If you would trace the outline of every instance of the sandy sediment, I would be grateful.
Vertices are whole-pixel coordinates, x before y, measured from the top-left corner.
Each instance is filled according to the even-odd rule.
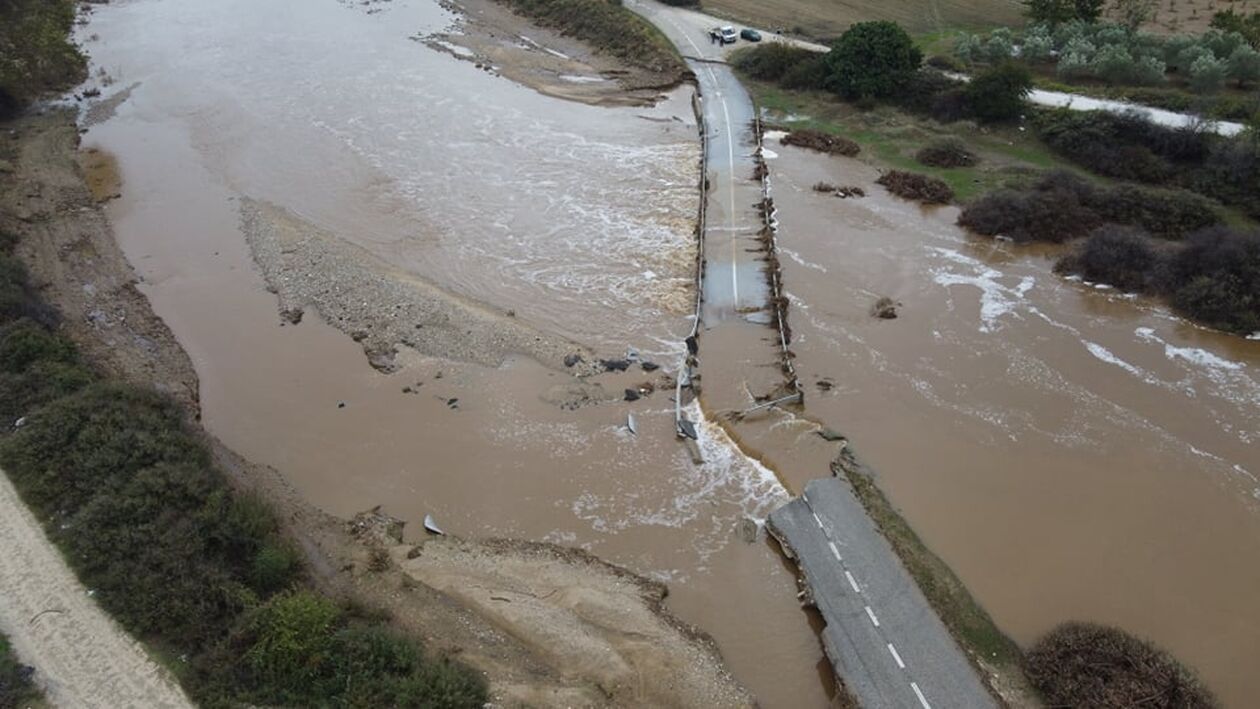
[[[452,538],[437,538],[416,547],[395,547],[393,555],[406,574],[459,600],[504,631],[519,639],[569,679],[593,684],[613,705],[639,706],[737,707],[753,705],[752,697],[728,675],[712,642],[668,613],[663,606],[666,586],[601,561],[582,551],[550,545],[503,540],[472,543]]]
[[[173,678],[147,655],[144,649],[101,610],[75,576],[18,495],[6,476],[0,471],[0,610],[0,629],[9,637],[21,661],[36,668],[35,678],[52,705],[64,707],[192,707]]]
[[[657,72],[627,66],[614,59],[597,54],[586,44],[548,29],[532,25],[493,0],[447,0],[443,6],[458,14],[456,26],[450,31],[416,38],[437,50],[446,52],[459,59],[471,62],[490,72],[554,97],[598,105],[651,105],[660,100],[665,92],[677,86],[685,77],[679,74]]]
[[[278,295],[281,315],[296,323],[305,308],[314,308],[330,323],[360,342],[374,367],[391,371],[398,346],[406,346],[424,355],[497,367],[513,354],[525,354],[548,366],[560,369],[567,354],[580,354],[583,362],[569,371],[587,373],[594,356],[585,347],[531,328],[507,315],[454,295],[402,270],[393,268],[368,252],[318,228],[276,206],[244,198],[241,205],[243,230],[269,287]]]

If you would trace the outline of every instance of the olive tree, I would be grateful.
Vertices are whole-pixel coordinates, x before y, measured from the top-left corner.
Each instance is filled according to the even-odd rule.
[[[1230,78],[1238,82],[1240,86],[1260,80],[1260,53],[1248,45],[1241,45],[1234,50],[1227,61],[1227,73]]]
[[[1217,91],[1223,86],[1227,75],[1227,64],[1208,53],[1200,56],[1189,66],[1190,85],[1193,90],[1200,93],[1209,93]]]

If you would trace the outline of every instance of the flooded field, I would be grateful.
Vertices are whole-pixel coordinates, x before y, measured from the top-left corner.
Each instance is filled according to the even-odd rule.
[[[1245,706],[1260,687],[1252,659],[1260,652],[1260,481],[1260,343],[1198,329],[1150,302],[1060,278],[1051,272],[1055,253],[970,237],[954,226],[955,208],[923,209],[890,196],[873,183],[878,173],[861,163],[777,145],[771,165],[799,373],[807,390],[807,412],[844,432],[881,477],[881,485],[927,543],[949,563],[1003,629],[1025,645],[1060,621],[1077,618],[1112,623],[1160,643],[1197,669],[1229,706]],[[816,181],[865,187],[866,198],[841,199],[811,190]],[[902,303],[897,320],[877,320],[868,309],[882,295]]]
[[[597,108],[543,96],[411,39],[449,27],[453,15],[426,0],[389,3],[379,13],[331,0],[268,3],[131,0],[98,7],[83,34],[94,63],[130,95],[84,135],[84,145],[116,159],[122,186],[108,213],[121,245],[144,280],[143,290],[197,365],[205,427],[242,455],[276,468],[313,503],[343,516],[377,505],[410,522],[412,535],[426,512],[457,535],[522,537],[576,545],[670,585],[672,610],[714,636],[733,671],[768,706],[823,705],[829,678],[817,671],[822,650],[796,600],[794,574],[767,543],[739,541],[735,529],[745,516],[762,517],[787,497],[771,473],[737,455],[716,426],[701,427],[701,466],[674,441],[670,372],[689,329],[699,151],[688,87],[650,108]],[[282,318],[244,238],[243,211],[260,203],[292,230],[327,233],[362,250],[364,262],[386,265],[401,281],[443,288],[467,306],[613,357],[633,347],[665,369],[606,374],[584,387],[559,364],[510,355],[496,368],[402,351],[390,375],[371,368],[359,344],[309,310],[297,325]],[[621,402],[623,388],[668,388],[632,403]],[[380,317],[396,303],[361,303]],[[625,427],[630,412],[637,418],[637,436]]]

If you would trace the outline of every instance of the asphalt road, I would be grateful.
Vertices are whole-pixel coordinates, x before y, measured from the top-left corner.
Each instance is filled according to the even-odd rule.
[[[724,61],[725,47],[711,43],[707,29],[718,22],[701,14],[641,0],[627,0],[626,6],[650,20],[676,44],[698,79],[707,136],[709,191],[707,227],[704,237],[705,256],[703,322],[710,328],[725,320],[767,318],[764,309],[768,301],[768,290],[757,235],[762,224],[756,206],[762,198],[760,181],[753,179],[756,138],[752,126],[754,115],[750,97]]]
[[[997,706],[964,655],[885,539],[880,535],[845,479],[834,477],[810,481],[803,495],[771,514],[770,523],[778,536],[792,550],[826,625],[822,633],[827,655],[853,695],[863,707],[909,707],[917,709],[952,707],[980,708]]]

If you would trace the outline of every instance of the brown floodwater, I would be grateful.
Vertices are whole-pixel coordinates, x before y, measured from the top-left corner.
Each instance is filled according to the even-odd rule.
[[[828,157],[770,142],[777,157],[770,160],[798,371],[807,390],[807,415],[843,431],[879,475],[881,486],[928,544],[948,562],[1002,628],[1025,646],[1060,621],[1079,619],[1112,623],[1157,642],[1197,669],[1228,706],[1249,706],[1260,685],[1254,662],[1260,650],[1260,342],[1195,328],[1155,303],[1053,275],[1054,249],[1025,248],[970,236],[954,226],[956,208],[922,208],[892,197],[874,183],[877,172],[855,160]],[[772,458],[813,424],[781,421],[779,433],[759,442]],[[843,200],[811,190],[818,181],[865,187],[869,197]],[[900,318],[888,322],[871,317],[868,307],[881,295],[901,302]],[[822,457],[811,445],[793,447],[794,457]],[[836,383],[828,392],[815,386],[823,377]]]
[[[189,354],[200,377],[204,425],[240,454],[276,468],[316,505],[343,517],[378,504],[416,528],[426,512],[455,533],[471,536],[513,536],[576,545],[670,585],[672,610],[713,635],[732,670],[767,706],[825,706],[829,677],[819,672],[822,649],[796,598],[795,576],[769,544],[740,542],[735,531],[744,517],[762,518],[787,495],[771,472],[738,454],[718,426],[701,425],[699,466],[674,439],[672,392],[569,411],[551,403],[574,378],[521,357],[494,369],[401,353],[399,371],[385,375],[370,367],[358,344],[311,313],[298,325],[284,324],[241,234],[241,199],[261,199],[361,247],[396,267],[612,357],[631,346],[671,369],[689,332],[699,150],[688,88],[649,108],[596,108],[545,97],[409,39],[447,27],[452,17],[430,0],[397,0],[373,15],[335,0],[201,3],[190,0],[127,0],[97,7],[85,33],[94,63],[131,92],[112,117],[90,126],[84,144],[116,156],[123,189],[107,210],[120,244],[144,281],[143,290]],[[599,377],[612,392],[660,377],[636,370]],[[624,427],[630,411],[639,421],[637,437]]]

